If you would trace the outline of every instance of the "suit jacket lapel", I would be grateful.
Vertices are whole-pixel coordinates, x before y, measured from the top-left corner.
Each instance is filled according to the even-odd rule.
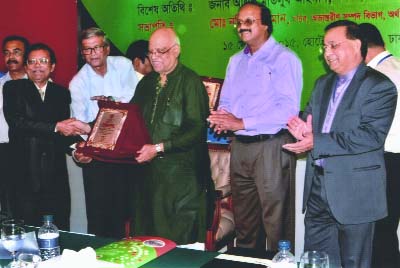
[[[336,75],[332,74],[330,78],[326,81],[325,88],[321,97],[321,104],[320,115],[319,117],[320,119],[318,123],[318,131],[321,132],[323,124],[324,124],[325,118],[329,104],[334,87],[335,87]]]
[[[49,81],[48,80],[45,96],[44,101],[45,103],[50,102],[51,102],[51,100],[53,96],[53,89],[52,91],[54,84]]]
[[[336,111],[335,116],[332,123],[331,129],[335,128],[336,124],[340,124],[340,121],[343,120],[343,114],[347,109],[348,106],[352,104],[353,100],[355,99],[353,95],[357,94],[358,90],[359,90],[364,77],[365,77],[365,73],[368,67],[366,65],[362,64],[363,65],[359,66],[353,78],[345,92],[343,97]]]
[[[30,98],[29,99],[35,102],[33,103],[36,104],[41,104],[42,102],[39,91],[38,90],[36,87],[36,86],[31,80],[27,80],[27,82],[29,86],[25,89],[23,89],[28,91],[27,94],[28,94]]]

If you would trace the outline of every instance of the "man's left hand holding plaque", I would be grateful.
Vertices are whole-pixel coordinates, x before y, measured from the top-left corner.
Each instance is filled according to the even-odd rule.
[[[137,163],[135,159],[137,152],[145,144],[150,143],[150,137],[148,133],[139,107],[134,104],[121,103],[110,101],[103,101],[98,101],[99,109],[97,116],[88,138],[84,143],[77,146],[76,157],[79,162],[90,162],[91,158],[101,161],[117,163]]]

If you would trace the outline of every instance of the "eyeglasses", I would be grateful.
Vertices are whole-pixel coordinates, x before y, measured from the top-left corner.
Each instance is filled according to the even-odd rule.
[[[248,18],[245,20],[240,20],[238,19],[236,24],[235,25],[236,28],[238,28],[242,26],[243,25],[247,27],[249,27],[253,25],[256,21],[260,20],[262,19],[252,19]]]
[[[149,51],[148,54],[149,57],[156,56],[161,56],[167,53],[176,45],[178,44],[173,44],[172,46],[165,50],[157,49],[153,51]]]
[[[12,55],[17,56],[21,56],[23,55],[23,51],[18,49],[16,49],[12,51],[4,50],[3,51],[4,56],[8,57]]]
[[[320,50],[321,54],[322,53],[326,52],[327,49],[331,49],[329,50],[334,51],[339,48],[341,44],[345,42],[346,40],[343,41],[335,43],[331,43],[323,45]]]
[[[35,58],[31,59],[28,59],[27,62],[28,65],[35,65],[37,64],[42,65],[46,65],[51,61],[47,58]]]
[[[108,46],[106,45],[102,45],[100,46],[96,46],[92,48],[87,48],[81,49],[81,53],[84,55],[91,55],[94,51],[94,53],[98,53],[103,51],[104,47]]]

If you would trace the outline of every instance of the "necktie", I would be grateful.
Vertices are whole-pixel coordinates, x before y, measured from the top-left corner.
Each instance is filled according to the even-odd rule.
[[[42,101],[44,101],[45,96],[45,92],[44,89],[40,88],[38,90],[41,97]]]
[[[326,115],[322,129],[322,133],[329,133],[334,117],[335,114],[341,98],[344,91],[347,87],[347,80],[343,77],[340,78],[339,77],[333,90],[333,91]]]
[[[322,133],[329,133],[333,122],[336,111],[343,96],[344,92],[348,85],[350,81],[346,80],[343,76],[337,80],[337,81],[332,94],[326,114],[326,115],[322,128]],[[324,158],[315,160],[315,164],[322,167],[324,166]]]
[[[336,84],[336,88],[335,86],[333,97],[332,95],[333,101],[336,101],[338,97],[342,92],[344,89],[344,87],[343,86],[346,81],[347,80],[343,77],[341,78],[339,78]]]

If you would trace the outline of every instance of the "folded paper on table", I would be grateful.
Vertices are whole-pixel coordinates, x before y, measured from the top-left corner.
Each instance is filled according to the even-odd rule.
[[[96,249],[97,259],[107,261],[113,263],[123,264],[125,268],[136,268],[141,266],[175,248],[176,247],[176,243],[170,240],[163,238],[159,237],[143,236],[134,237],[111,243],[103,247]]]
[[[98,101],[99,109],[93,128],[88,138],[83,147],[76,148],[78,153],[82,153],[95,159],[100,161],[118,163],[136,163],[135,158],[137,155],[137,151],[141,149],[144,144],[152,143],[139,107],[134,104],[120,103],[109,101]]]
[[[77,252],[69,249],[64,249],[62,255],[45,261],[39,264],[38,268],[69,268],[74,267],[95,268],[123,268],[123,265],[120,265],[103,261],[97,260],[96,257],[96,253],[93,248],[87,247]]]
[[[24,239],[22,248],[18,250],[18,253],[26,253],[39,254],[39,250],[36,238],[36,236],[35,232],[29,232],[25,234],[25,239]],[[11,254],[8,250],[3,247],[3,243],[0,241],[0,259],[10,259],[12,258]]]

